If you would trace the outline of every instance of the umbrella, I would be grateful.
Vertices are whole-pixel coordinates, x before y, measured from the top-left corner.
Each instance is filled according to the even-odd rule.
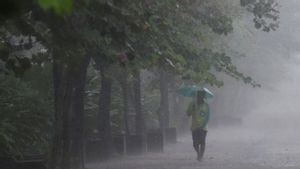
[[[201,90],[205,92],[205,98],[212,98],[214,96],[212,92],[208,89],[204,87],[202,87],[195,85],[182,85],[177,91],[178,94],[183,96],[190,97],[195,97],[198,91],[202,91]]]

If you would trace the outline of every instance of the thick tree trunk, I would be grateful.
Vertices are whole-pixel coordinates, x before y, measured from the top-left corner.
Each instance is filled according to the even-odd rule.
[[[55,128],[53,141],[51,158],[49,166],[50,169],[66,169],[70,168],[70,112],[71,104],[72,90],[71,77],[70,70],[65,66],[55,60],[54,61],[53,70],[55,102],[54,103],[55,107],[54,124]]]
[[[103,142],[103,154],[106,155],[102,158],[110,158],[113,152],[111,126],[110,122],[111,122],[110,114],[111,96],[111,92],[112,82],[111,78],[106,76],[104,70],[104,68],[101,68],[101,78],[102,76],[101,83],[100,93],[99,104],[98,123],[98,127],[99,135]]]
[[[83,111],[83,96],[85,79],[86,69],[88,67],[80,62],[79,66],[69,65],[65,64],[63,61],[59,60],[59,52],[56,52],[55,54],[53,65],[54,100],[55,111],[54,118],[54,132],[52,150],[49,165],[48,164],[49,169],[68,169],[76,166],[71,163],[76,160],[71,160],[76,156],[82,156],[82,150],[83,146],[82,139],[82,131],[83,123],[82,119]],[[74,131],[79,132],[74,135]],[[75,156],[71,155],[75,152]],[[72,144],[77,144],[76,146]],[[79,168],[81,164],[77,167]]]
[[[159,70],[160,74],[159,76],[160,86],[160,106],[159,111],[160,127],[162,130],[168,127],[169,127],[169,107],[168,90],[168,85],[167,76],[166,72],[162,69]]]
[[[90,56],[87,56],[82,63],[84,63],[76,70],[76,74],[74,74],[73,78],[74,85],[73,89],[72,104],[72,110],[73,114],[72,121],[72,143],[71,147],[72,151],[72,160],[71,165],[72,169],[83,169],[84,167],[84,155],[83,157],[84,152],[83,147],[84,149],[84,103],[85,89],[87,70],[90,60]]]

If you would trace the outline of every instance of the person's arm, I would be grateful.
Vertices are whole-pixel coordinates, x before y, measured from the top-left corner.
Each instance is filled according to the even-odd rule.
[[[209,106],[206,102],[206,109],[204,121],[204,125],[202,126],[206,126],[210,118],[210,111]]]

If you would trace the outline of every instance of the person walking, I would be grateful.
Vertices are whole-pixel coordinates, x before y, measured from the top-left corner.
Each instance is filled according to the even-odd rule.
[[[207,131],[207,125],[209,120],[210,114],[209,109],[209,105],[205,102],[204,97],[205,99],[205,91],[203,90],[199,90],[201,91],[197,91],[196,97],[196,101],[191,103],[190,104],[186,112],[188,116],[192,118],[192,123],[191,130],[192,132],[193,146],[197,154],[197,160],[200,161],[203,157],[205,150],[206,139]]]

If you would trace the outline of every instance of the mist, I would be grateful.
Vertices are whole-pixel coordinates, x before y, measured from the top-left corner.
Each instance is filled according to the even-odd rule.
[[[300,106],[299,102],[300,92],[300,0],[232,0],[228,1],[212,0],[197,1],[193,0],[178,1],[170,0],[119,1],[115,0],[69,0],[50,3],[46,0],[30,1],[30,3],[4,0],[0,7],[0,169],[197,169],[300,169],[300,143]]]
[[[299,50],[298,46],[300,41],[297,35],[299,25],[297,21],[300,14],[297,9],[298,1],[281,2],[281,23],[280,27],[277,31],[270,34],[264,34],[252,28],[246,23],[248,29],[244,30],[237,29],[230,37],[230,45],[240,53],[244,54],[246,57],[239,57],[234,59],[239,69],[254,78],[263,87],[257,88],[252,87],[233,80],[223,75],[221,75],[225,82],[224,88],[217,89],[217,95],[215,111],[227,114],[236,115],[241,117],[242,125],[250,127],[252,122],[253,127],[258,125],[264,128],[277,128],[287,127],[291,125],[297,126],[299,116],[298,112],[299,108],[297,104],[298,100],[299,92],[297,85],[299,82]]]
[[[299,87],[300,79],[299,58],[300,60],[299,20],[300,14],[298,9],[300,1],[282,1],[280,11],[281,22],[278,31],[269,34],[265,34],[251,27],[247,17],[242,19],[245,23],[246,29],[238,28],[228,37],[229,45],[239,53],[244,55],[233,59],[240,71],[245,72],[262,85],[260,88],[253,88],[250,86],[234,80],[223,74],[218,76],[226,82],[222,89],[214,88],[216,96],[211,103],[213,115],[212,123],[216,127],[211,130],[211,144],[217,144],[216,146],[223,150],[222,146],[229,144],[228,152],[243,151],[246,159],[252,163],[260,164],[263,169],[263,166],[282,167],[282,168],[299,166],[298,158],[300,154],[299,143],[300,138],[298,134],[300,127],[300,106],[299,101],[300,91]],[[231,145],[236,143],[236,147]]]

